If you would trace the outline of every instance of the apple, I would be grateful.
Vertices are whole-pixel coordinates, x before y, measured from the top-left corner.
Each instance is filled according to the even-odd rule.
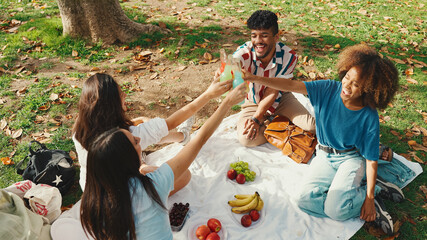
[[[215,232],[210,233],[207,237],[206,240],[220,240],[220,236]]]
[[[212,232],[216,232],[216,233],[220,231],[222,226],[221,225],[220,221],[218,219],[212,218],[208,220],[207,225]]]
[[[227,173],[227,175],[230,180],[234,180],[236,177],[237,173],[234,169],[230,169]]]
[[[236,178],[236,182],[238,182],[240,184],[244,184],[246,180],[245,176],[243,176],[245,175],[241,173],[239,174],[238,174]]]
[[[198,227],[196,231],[196,235],[198,239],[202,240],[206,240],[207,236],[211,233],[210,229],[205,225],[202,225]]]
[[[242,216],[241,220],[241,224],[245,227],[249,227],[252,223],[251,216],[246,214]]]
[[[252,221],[257,221],[259,219],[260,215],[258,211],[254,209],[255,210],[251,210],[249,214],[251,218]]]

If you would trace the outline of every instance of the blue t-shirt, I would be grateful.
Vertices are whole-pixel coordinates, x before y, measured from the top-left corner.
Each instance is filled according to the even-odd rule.
[[[137,239],[168,240],[173,239],[172,231],[169,220],[168,211],[162,208],[148,196],[143,186],[139,180],[134,178],[129,181],[132,200],[132,209],[134,217],[136,235]],[[174,177],[172,169],[170,168],[168,164],[164,163],[156,170],[146,175],[153,180],[153,183],[164,205],[167,206],[167,199],[170,192],[174,187]]]
[[[320,144],[340,150],[350,149],[356,147],[365,159],[377,161],[379,157],[379,119],[377,111],[368,106],[356,111],[348,109],[343,103],[340,94],[342,90],[342,86],[341,82],[329,80],[317,80],[319,81],[304,82],[307,90],[310,101],[314,108],[316,123],[316,132],[318,140]]]

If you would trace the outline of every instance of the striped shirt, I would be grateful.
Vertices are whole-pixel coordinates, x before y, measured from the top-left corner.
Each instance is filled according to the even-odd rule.
[[[261,61],[257,59],[256,54],[251,41],[249,41],[237,48],[233,55],[234,58],[239,58],[242,64],[242,67],[253,74],[259,76],[268,77],[289,78],[293,78],[293,72],[297,62],[297,55],[295,51],[280,42],[276,42],[276,53],[266,68],[263,67]],[[254,83],[250,83],[249,86],[250,89],[246,99],[258,105],[263,98],[266,86]],[[268,110],[272,114],[279,104],[283,92],[279,91],[279,93],[273,104]]]

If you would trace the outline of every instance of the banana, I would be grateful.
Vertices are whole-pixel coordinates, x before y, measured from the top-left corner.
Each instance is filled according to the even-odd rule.
[[[264,203],[262,199],[260,198],[262,197],[258,197],[259,201],[258,200],[258,204],[255,209],[258,211],[261,211],[264,205]]]
[[[243,206],[239,207],[234,207],[230,210],[233,212],[239,214],[246,213],[257,207],[259,199],[259,195],[257,194],[256,194],[252,201],[249,203]]]
[[[256,194],[238,194],[233,196],[237,199],[244,199],[250,197],[251,197]]]
[[[243,199],[239,199],[228,201],[228,204],[232,207],[239,207],[244,206],[248,204],[258,195],[254,194],[253,194],[248,197]]]

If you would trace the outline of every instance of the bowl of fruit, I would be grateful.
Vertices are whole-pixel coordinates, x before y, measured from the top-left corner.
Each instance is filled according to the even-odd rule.
[[[244,161],[239,160],[230,164],[228,170],[227,169],[226,179],[234,183],[243,184],[249,184],[254,183],[254,182],[260,174],[260,170],[254,165]]]
[[[186,220],[189,216],[189,203],[184,204],[180,202],[181,203],[174,203],[172,207],[169,212],[169,216],[171,227],[173,231],[180,231],[184,225]]]
[[[213,217],[208,219],[206,218],[199,218],[191,223],[189,228],[188,229],[188,239],[193,240],[226,240],[227,238],[227,233],[226,229],[221,223],[221,222],[218,217]]]
[[[237,224],[249,229],[255,228],[261,225],[262,222],[265,217],[265,213],[264,202],[258,192],[253,193],[255,194],[238,194],[234,195],[234,199],[227,202],[229,208],[231,206],[231,215],[233,219]]]

